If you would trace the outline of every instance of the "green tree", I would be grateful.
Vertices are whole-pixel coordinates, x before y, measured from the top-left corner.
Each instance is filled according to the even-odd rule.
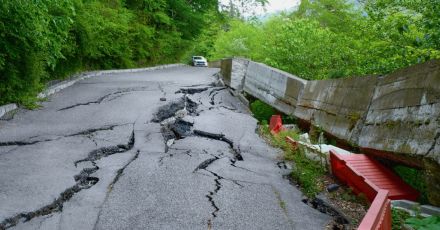
[[[193,43],[207,27],[210,19],[205,16],[219,14],[217,0],[65,0],[0,0],[0,104],[15,102],[30,106],[36,101],[35,97],[47,81],[64,77],[78,71],[92,69],[123,68],[173,62],[179,60],[186,51],[192,48]]]
[[[250,23],[247,23],[241,20],[235,19],[229,23],[230,29],[226,31],[220,31],[216,39],[213,52],[209,55],[214,59],[229,57],[243,57],[255,59],[255,55],[256,48],[260,47],[260,43],[261,35],[259,27]]]
[[[283,14],[274,17],[262,25],[243,20],[232,23],[230,29],[220,34],[214,45],[215,50],[210,54],[215,58],[234,56],[245,56],[287,71],[307,79],[319,79],[366,75],[371,74],[385,74],[404,67],[436,58],[440,58],[440,54],[437,37],[440,30],[438,24],[439,15],[432,12],[438,12],[439,4],[433,4],[438,0],[419,0],[414,3],[410,1],[386,0],[369,0],[364,3],[355,5],[346,0],[304,0],[297,11],[289,15]]]

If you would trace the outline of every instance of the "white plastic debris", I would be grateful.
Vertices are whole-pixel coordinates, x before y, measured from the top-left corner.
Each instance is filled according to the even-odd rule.
[[[299,137],[299,140],[302,142],[306,143],[311,144],[310,138],[308,133],[303,133],[305,134],[301,134]]]

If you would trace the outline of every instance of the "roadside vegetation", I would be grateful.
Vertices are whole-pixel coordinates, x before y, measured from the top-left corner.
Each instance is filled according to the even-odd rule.
[[[305,149],[301,147],[293,149],[291,145],[285,141],[285,137],[288,136],[296,140],[300,139],[298,130],[290,130],[282,131],[276,136],[271,134],[266,121],[262,121],[259,127],[259,133],[268,143],[275,147],[282,149],[283,152],[282,159],[292,164],[292,171],[287,177],[293,184],[297,186],[304,194],[303,202],[328,214],[333,216],[336,212],[327,210],[327,207],[316,207],[317,203],[321,203],[315,199],[320,196],[325,196],[329,205],[338,209],[338,212],[342,212],[343,219],[348,218],[353,229],[356,229],[358,225],[364,216],[368,208],[367,200],[362,195],[358,196],[352,193],[351,189],[342,184],[337,191],[329,192],[326,190],[327,186],[331,185],[336,183],[335,179],[329,173],[326,166],[306,158]],[[326,229],[345,229],[342,223],[336,221],[341,221],[341,216],[334,216],[335,220],[331,221]]]
[[[432,230],[437,229],[440,225],[440,216],[436,216],[424,217],[420,215],[420,209],[419,211],[416,206],[414,210],[415,216],[412,217],[409,213],[403,210],[395,208],[392,208],[391,213],[392,211],[392,230],[403,230],[407,229],[422,230]]]
[[[203,40],[208,43],[231,17],[227,12],[234,12],[234,4],[219,8],[219,0],[197,0],[193,1],[179,0],[0,0],[0,104],[15,103],[29,107],[35,106],[36,96],[43,88],[46,82],[56,79],[62,79],[74,73],[87,70],[141,67],[167,63],[174,63],[194,55],[191,51],[198,41]],[[266,0],[239,0],[236,4],[263,4]]]
[[[422,204],[427,204],[429,203],[427,195],[428,192],[425,178],[425,172],[422,170],[417,169],[408,167],[402,165],[398,165],[393,167],[394,172],[400,176],[404,181],[413,187],[420,192],[420,197],[418,201]]]
[[[291,176],[301,187],[304,193],[309,197],[314,197],[321,191],[323,186],[320,182],[320,178],[326,173],[326,169],[319,164],[308,159],[305,155],[303,149],[292,149],[291,145],[284,140],[288,136],[296,140],[299,140],[299,134],[297,130],[288,130],[280,132],[277,136],[273,136],[270,132],[268,124],[270,120],[271,116],[278,113],[274,108],[260,100],[255,100],[250,105],[250,109],[254,117],[260,122],[259,131],[262,136],[273,146],[282,149],[284,153],[283,158],[288,161],[294,162],[295,166],[292,171]],[[283,120],[287,120],[288,116],[282,116]]]
[[[305,154],[305,149],[300,147],[295,149],[285,141],[285,137],[288,136],[296,140],[300,140],[298,131],[294,130],[281,131],[277,136],[271,134],[267,123],[264,119],[259,127],[260,135],[269,143],[273,146],[283,150],[283,160],[293,163],[293,167],[288,179],[298,186],[305,195],[309,201],[312,200],[312,205],[315,198],[323,194],[327,197],[331,205],[343,213],[344,216],[349,218],[351,222],[351,226],[356,229],[366,213],[369,205],[369,203],[363,194],[355,195],[350,188],[341,184],[337,191],[331,192],[326,191],[327,186],[338,183],[328,171],[326,166],[320,164],[307,158]],[[417,230],[421,230],[436,229],[440,224],[440,216],[433,216],[426,218],[420,216],[420,210],[415,209],[416,216],[412,216],[407,212],[396,208],[392,208],[392,229],[397,230],[408,229],[407,227]],[[403,177],[403,179],[418,189],[425,185],[421,182],[414,179],[419,177],[419,173],[412,169],[401,166],[397,166],[395,170]],[[344,227],[338,223],[331,221],[328,227],[332,229],[344,229]],[[420,201],[422,204],[426,196],[422,191],[422,197]]]
[[[242,13],[251,11],[256,6],[264,5],[268,0],[234,0],[226,4],[213,0],[199,0],[195,1],[177,0],[42,0],[35,1],[19,0],[0,0],[0,104],[15,102],[28,107],[34,105],[37,93],[42,90],[46,82],[56,79],[61,79],[78,72],[87,70],[141,67],[174,62],[187,62],[193,54],[207,56],[210,60],[236,56],[246,57],[281,69],[307,79],[322,79],[374,74],[385,74],[400,68],[440,57],[440,0],[368,0],[364,1],[336,0],[302,0],[298,9],[292,12],[273,16],[263,22],[255,17],[243,18]]]
[[[338,0],[302,0],[298,10],[293,12],[275,16],[264,22],[253,20],[233,20],[228,29],[220,32],[214,43],[214,48],[209,54],[212,59],[236,56],[245,57],[286,71],[306,79],[321,79],[389,73],[395,70],[432,59],[440,58],[440,4],[439,0],[372,0],[360,1]]]
[[[300,135],[301,130],[293,129],[289,129],[274,136],[270,132],[268,123],[272,115],[280,113],[270,106],[259,100],[255,100],[249,104],[254,117],[260,122],[259,131],[260,135],[270,144],[275,147],[282,149],[283,152],[282,159],[292,163],[293,167],[291,172],[288,177],[294,184],[298,186],[310,201],[323,194],[329,199],[332,205],[340,210],[352,221],[352,225],[355,229],[363,218],[368,208],[369,203],[363,194],[355,195],[349,187],[341,185],[337,191],[329,192],[326,190],[328,186],[333,184],[338,183],[328,170],[327,166],[311,160],[304,154],[307,150],[302,147],[294,148],[285,139],[287,135],[295,140],[301,140]],[[440,220],[438,216],[427,218],[420,217],[420,211],[416,207],[413,211],[417,214],[413,217],[405,211],[393,208],[392,211],[392,230],[407,229],[403,226],[408,226],[414,229],[433,229],[440,225]],[[423,171],[401,165],[397,165],[392,168],[399,176],[409,184],[421,192],[421,196],[419,200],[420,204],[428,204],[427,198],[426,183],[424,179]],[[312,143],[319,143],[318,139],[322,132],[319,128],[314,128],[309,131],[309,135]],[[285,124],[294,124],[295,120],[288,120]],[[332,144],[330,140],[324,140],[325,144]],[[283,120],[290,117],[282,115]]]

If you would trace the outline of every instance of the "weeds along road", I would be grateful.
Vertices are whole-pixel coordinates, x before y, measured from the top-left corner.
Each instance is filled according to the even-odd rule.
[[[268,146],[256,133],[257,122],[227,89],[216,84],[217,69],[185,67],[176,67],[162,70],[100,76],[81,81],[49,98],[40,109],[32,111],[21,110],[12,119],[0,121],[0,229],[230,229],[323,229],[330,218],[301,202],[302,194],[281,176],[289,173],[289,169],[277,166],[278,151]]]

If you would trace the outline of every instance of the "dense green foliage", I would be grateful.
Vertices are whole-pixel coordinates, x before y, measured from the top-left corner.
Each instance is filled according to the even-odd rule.
[[[260,100],[256,100],[250,104],[250,109],[253,115],[257,120],[261,122],[265,121],[267,123],[269,122],[272,115],[276,114],[276,110],[272,107],[269,105],[265,103]]]
[[[406,220],[405,223],[409,226],[416,230],[426,230],[439,229],[440,227],[440,216],[431,216],[429,217],[423,218],[413,217]]]
[[[264,5],[268,0],[234,0],[225,5],[219,5],[219,0],[0,0],[0,104],[15,102],[25,105],[32,105],[36,95],[49,80],[62,78],[81,70],[138,67],[188,60],[191,55],[204,55],[214,59],[232,56],[243,56],[260,61],[308,79],[319,79],[371,74],[384,74],[399,68],[440,57],[440,0],[365,0],[360,4],[352,5],[350,0],[303,0],[298,9],[292,13],[275,16],[263,23],[253,20],[240,19],[240,11],[248,11],[256,5]]]
[[[420,215],[420,211],[418,207],[414,207],[415,216],[411,216],[408,212],[400,209],[394,208],[391,209],[392,213],[392,229],[395,230],[407,229],[424,230],[438,229],[440,226],[440,216],[435,216],[423,217]]]
[[[408,167],[402,165],[398,165],[393,168],[396,173],[407,183],[416,189],[421,193],[419,200],[420,203],[425,204],[429,203],[427,195],[427,186],[425,178],[425,172],[422,170],[420,170]]]
[[[395,208],[393,208],[391,209],[392,219],[392,230],[400,230],[404,229],[403,226],[405,224],[406,218],[407,220],[410,216],[409,213],[403,210]]]
[[[200,0],[196,1],[178,0],[0,0],[0,104],[15,102],[26,105],[32,105],[36,95],[43,87],[45,82],[54,79],[62,78],[77,71],[95,69],[123,68],[173,62],[177,61],[200,34],[207,24],[206,14],[218,14],[218,0]]]
[[[287,14],[276,16],[263,23],[252,21],[235,20],[230,25],[229,30],[220,32],[214,44],[214,49],[209,55],[214,59],[233,56],[241,56],[265,63],[292,73],[307,79],[322,79],[371,74],[384,74],[403,67],[440,57],[440,0],[367,0],[360,4],[354,5],[347,0],[303,0],[297,11]]]

